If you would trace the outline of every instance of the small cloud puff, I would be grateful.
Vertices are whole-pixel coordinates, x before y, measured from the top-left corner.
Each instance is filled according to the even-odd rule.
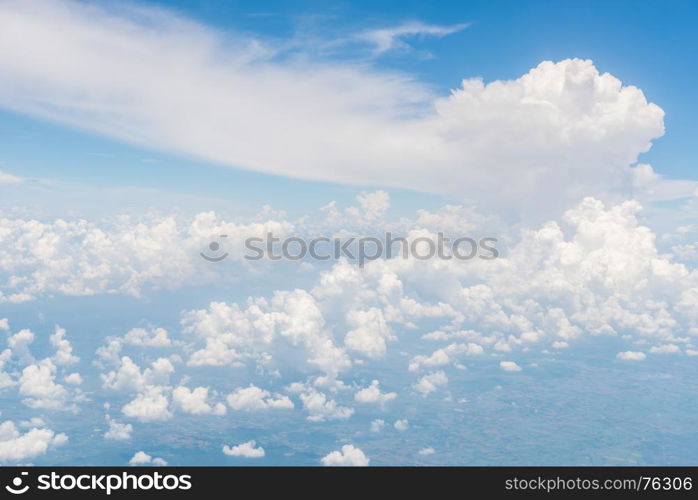
[[[409,423],[407,419],[402,419],[395,421],[394,426],[395,429],[402,432],[402,431],[406,431],[409,427]]]
[[[265,451],[261,446],[256,448],[255,449],[256,441],[252,440],[232,447],[225,445],[222,450],[225,455],[232,456],[250,458],[261,458],[265,456]]]
[[[617,354],[617,358],[624,361],[641,361],[646,358],[646,354],[642,352],[632,351],[625,351]]]
[[[340,451],[333,451],[321,459],[321,463],[325,466],[368,466],[370,461],[363,452],[362,450],[352,445],[343,445]]]
[[[167,465],[167,463],[164,459],[157,457],[154,458],[150,455],[142,451],[137,451],[134,455],[129,461],[129,465],[134,466],[142,465],[163,466]]]
[[[518,372],[522,370],[522,369],[516,362],[510,361],[504,361],[500,362],[500,368],[505,371],[512,372]]]

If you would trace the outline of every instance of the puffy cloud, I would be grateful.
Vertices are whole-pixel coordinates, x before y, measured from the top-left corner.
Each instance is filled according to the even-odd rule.
[[[238,411],[256,411],[270,409],[290,409],[294,408],[293,402],[286,396],[279,394],[272,395],[269,391],[260,388],[251,384],[250,386],[238,388],[232,393],[227,396],[227,402],[232,409]]]
[[[56,368],[52,360],[47,358],[37,363],[25,367],[19,380],[19,393],[26,398],[22,402],[33,408],[58,409],[67,409],[66,404],[69,394],[67,390],[61,385],[55,382]]]
[[[337,379],[355,363],[368,365],[385,356],[391,344],[421,321],[440,322],[438,329],[422,336],[426,342],[448,342],[430,353],[413,355],[407,368],[415,373],[427,371],[412,387],[425,396],[448,385],[447,367],[460,365],[467,356],[496,356],[498,364],[505,352],[572,348],[576,339],[585,335],[614,335],[646,352],[657,352],[668,348],[688,353],[696,350],[693,333],[698,331],[698,273],[657,249],[655,234],[638,222],[639,204],[631,201],[608,206],[590,197],[566,212],[561,222],[547,222],[535,228],[522,230],[518,239],[510,236],[508,246],[495,261],[417,260],[399,258],[369,262],[363,268],[342,260],[323,272],[311,290],[276,291],[269,297],[251,297],[243,304],[214,302],[204,309],[183,312],[182,323],[185,341],[181,346],[190,366],[215,366],[253,364],[264,374],[301,368],[314,378],[315,389],[304,386],[297,391],[310,419],[347,418],[354,411],[316,389],[337,391],[343,383]],[[119,358],[123,342],[113,339],[99,351],[104,362],[117,361],[116,368],[104,375],[106,386],[138,391],[149,385],[169,385],[172,363],[164,358],[158,365],[142,369],[127,357]],[[228,404],[241,409],[263,408],[280,397],[253,385],[230,394]],[[359,399],[370,397],[374,389],[369,386]],[[290,399],[279,404],[291,407]]]
[[[55,364],[60,366],[73,364],[78,362],[80,359],[72,354],[73,349],[69,341],[65,338],[66,330],[56,325],[54,334],[50,336],[50,343],[57,349],[56,353],[52,358]]]
[[[501,361],[499,365],[502,370],[512,372],[517,372],[522,370],[522,369],[516,362],[510,361]]]
[[[420,355],[413,357],[408,366],[409,371],[419,371],[422,367],[433,368],[455,363],[460,355],[478,355],[483,353],[484,349],[480,346],[474,343],[462,344],[455,344],[455,343],[435,351],[429,356]]]
[[[341,406],[334,400],[328,398],[325,394],[310,387],[308,391],[300,394],[300,398],[303,404],[304,409],[309,413],[307,420],[313,422],[319,422],[327,420],[344,420],[350,418],[354,412],[353,408]]]
[[[108,440],[126,440],[130,439],[133,429],[133,425],[126,423],[127,424],[121,423],[113,419],[108,415],[106,417],[106,421],[108,425],[108,430],[104,433],[104,438]]]
[[[347,318],[348,325],[352,328],[347,334],[345,338],[345,344],[348,349],[362,353],[371,358],[378,358],[385,354],[387,346],[387,341],[396,339],[387,325],[382,311],[376,308],[372,308],[366,311],[356,310],[349,311]]]
[[[370,461],[363,452],[362,450],[349,444],[350,445],[343,445],[341,449],[330,453],[321,459],[321,463],[325,466],[368,466]]]
[[[405,431],[409,428],[409,423],[407,419],[399,419],[394,422],[394,428],[397,430],[402,432]]]
[[[101,346],[97,349],[96,353],[99,359],[98,364],[103,366],[103,362],[112,365],[116,365],[121,362],[120,357],[121,351],[123,347],[123,342],[121,338],[108,338],[106,345]]]
[[[83,379],[81,375],[78,373],[71,373],[67,375],[63,379],[65,383],[73,385],[80,385],[83,383]]]
[[[126,416],[144,422],[161,421],[170,419],[172,415],[168,408],[169,404],[168,398],[164,388],[156,386],[148,386],[131,401],[122,407],[122,413]]]
[[[33,417],[28,420],[23,420],[18,423],[19,427],[26,428],[35,428],[44,427],[48,424],[40,417]]]
[[[625,351],[617,354],[617,358],[621,360],[628,361],[641,361],[646,358],[646,354],[642,352],[634,351]]]
[[[123,339],[126,344],[137,346],[154,347],[170,347],[172,344],[167,332],[165,329],[161,328],[146,329],[142,328],[134,328],[125,334]]]
[[[444,371],[439,371],[433,372],[423,376],[413,385],[414,389],[423,396],[426,396],[431,393],[434,392],[440,388],[445,387],[448,383],[448,378]]]
[[[31,331],[27,329],[23,329],[8,338],[8,345],[12,350],[14,354],[20,358],[23,362],[30,363],[34,361],[34,359],[28,347],[35,341],[35,334]]]
[[[151,366],[142,371],[139,366],[132,361],[129,356],[122,356],[118,369],[101,375],[104,387],[116,390],[140,390],[148,386],[157,385],[168,385],[170,376],[175,372],[175,368],[170,360],[166,358],[159,358],[150,364]]]
[[[336,201],[332,201],[320,209],[324,214],[324,219],[320,227],[331,230],[354,228],[359,229],[368,227],[382,221],[384,216],[390,207],[390,197],[388,193],[382,190],[378,190],[373,192],[362,192],[356,196],[356,201],[358,206],[352,206],[348,207],[342,211],[338,208]]]
[[[438,330],[423,336],[425,340],[454,340],[453,344],[411,358],[410,370],[435,369],[459,363],[462,356],[527,349],[537,345],[562,349],[583,334],[611,334],[660,345],[669,344],[695,349],[686,333],[698,332],[698,276],[695,270],[658,251],[653,232],[638,223],[639,204],[631,201],[609,206],[589,197],[566,213],[561,222],[550,222],[523,231],[495,261],[477,261],[395,259],[371,261],[363,268],[342,260],[323,273],[312,290],[275,291],[270,298],[251,298],[244,304],[213,302],[205,309],[184,312],[181,322],[189,343],[185,352],[189,366],[217,366],[253,363],[268,371],[297,367],[299,360],[333,380],[352,366],[352,356],[380,359],[397,339],[396,332],[404,332],[422,319],[445,320]],[[126,340],[115,338],[98,350],[101,358],[110,364],[119,359]],[[156,329],[134,330],[128,334],[129,342],[164,342],[164,334]],[[11,336],[15,354],[22,356],[34,334],[26,330]],[[381,206],[381,197],[364,196],[362,211]],[[196,234],[206,233],[197,225]]]
[[[0,460],[14,462],[34,458],[47,452],[49,448],[63,444],[68,440],[67,436],[63,433],[57,434],[52,430],[45,428],[32,428],[23,434],[18,430],[14,422],[8,420],[0,423]]]
[[[179,386],[174,389],[172,393],[172,403],[186,413],[197,415],[223,415],[227,412],[225,406],[221,403],[210,404],[206,401],[209,397],[209,389],[205,387],[197,387],[191,390],[183,386]]]
[[[490,193],[499,192],[498,201],[541,210],[602,191],[632,192],[633,173],[629,167],[663,132],[663,110],[647,101],[640,88],[624,85],[609,73],[600,74],[591,61],[572,59],[557,62],[545,61],[517,79],[484,83],[480,78],[467,79],[447,97],[437,97],[415,80],[361,65],[301,57],[279,57],[273,42],[229,33],[225,35],[164,10],[135,7],[86,6],[69,0],[47,1],[1,7],[0,69],[5,83],[0,90],[0,104],[5,108],[57,121],[141,145],[177,152],[231,166],[306,179],[409,188],[492,200]],[[380,51],[389,50],[410,34],[442,35],[460,28],[413,23],[361,34]],[[534,205],[521,203],[531,197],[540,201]],[[23,46],[21,57],[14,48]]]
[[[250,299],[247,308],[243,309],[236,304],[211,303],[208,310],[191,311],[184,314],[182,322],[185,332],[195,334],[205,345],[191,354],[188,364],[194,366],[216,366],[239,363],[246,359],[263,360],[269,355],[276,343],[302,350],[305,354],[307,363],[334,377],[341,371],[349,367],[350,362],[342,349],[334,343],[332,335],[325,327],[325,320],[316,300],[311,294],[301,289],[292,291],[276,291],[271,300],[262,299]]]
[[[43,222],[32,220],[0,218],[0,231],[4,243],[0,249],[0,272],[9,274],[0,287],[0,301],[19,302],[54,293],[79,296],[116,293],[140,297],[144,289],[170,289],[182,286],[211,281],[220,278],[198,254],[216,236],[227,233],[231,260],[242,260],[243,242],[249,236],[263,237],[268,231],[283,236],[291,225],[272,220],[241,225],[219,220],[213,212],[204,212],[190,219],[178,219],[174,217],[145,216],[139,219],[126,216],[97,222],[84,220]],[[161,331],[156,329],[148,333],[156,338],[144,338],[141,331],[133,332],[128,341],[166,343]]]
[[[129,465],[134,466],[142,465],[165,466],[168,464],[164,459],[157,457],[154,458],[150,455],[142,451],[137,451],[129,461]]]
[[[680,348],[674,344],[661,344],[663,345],[654,346],[650,348],[650,352],[657,354],[669,354],[676,353],[680,352]]]
[[[371,422],[370,428],[370,432],[377,433],[382,431],[386,425],[385,421],[381,419],[376,419]]]
[[[253,440],[231,447],[227,445],[223,446],[223,453],[229,456],[243,457],[248,458],[261,458],[265,456],[265,450],[260,446],[255,449],[256,442]]]
[[[354,398],[359,403],[377,404],[383,406],[388,402],[395,399],[397,397],[397,393],[393,392],[383,393],[380,390],[380,384],[378,380],[373,380],[369,386],[360,390],[355,393]]]
[[[420,449],[418,453],[420,456],[424,456],[433,455],[435,452],[434,448],[430,447],[427,447],[427,448]]]

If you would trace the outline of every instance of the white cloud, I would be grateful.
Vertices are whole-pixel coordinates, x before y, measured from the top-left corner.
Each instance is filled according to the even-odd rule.
[[[421,456],[425,456],[432,455],[435,453],[435,449],[431,447],[427,447],[420,450],[419,450],[418,454]]]
[[[510,361],[501,361],[499,364],[501,369],[505,371],[513,372],[517,372],[522,370],[522,369],[516,362]]]
[[[18,356],[24,363],[32,363],[34,359],[28,347],[34,342],[35,338],[34,333],[27,329],[23,329],[8,338],[8,345],[16,356]]]
[[[18,425],[24,428],[37,428],[44,427],[48,424],[40,417],[32,417],[31,419],[27,420],[20,421]]]
[[[308,365],[321,370],[331,377],[348,368],[350,363],[344,351],[334,343],[331,333],[325,328],[325,321],[316,299],[308,292],[299,289],[292,291],[276,291],[271,299],[250,299],[246,308],[241,308],[237,304],[211,303],[208,310],[189,311],[183,315],[184,332],[195,334],[205,345],[190,356],[188,364],[192,366],[216,366],[239,363],[251,359],[266,361],[276,345],[285,346],[288,358],[288,345],[304,353]],[[284,359],[271,358],[277,363]]]
[[[650,348],[650,353],[667,354],[676,353],[680,352],[680,348],[674,344],[661,344],[663,345],[654,346]]]
[[[387,325],[382,310],[375,308],[371,308],[365,311],[359,310],[352,310],[347,313],[347,321],[348,325],[351,329],[345,337],[345,344],[348,349],[359,352],[370,358],[377,358],[381,357],[385,354],[387,346],[387,341],[396,339]]]
[[[547,344],[560,349],[582,335],[631,335],[652,343],[695,348],[682,332],[698,331],[698,276],[693,268],[658,250],[653,232],[638,223],[639,203],[631,201],[609,206],[589,197],[565,213],[562,222],[553,221],[522,231],[520,238],[511,240],[502,256],[491,262],[399,259],[370,261],[363,269],[342,260],[322,274],[312,290],[277,291],[270,297],[250,298],[246,304],[212,302],[206,309],[183,312],[182,326],[192,348],[184,353],[190,366],[232,366],[255,363],[257,368],[271,371],[293,369],[301,357],[309,371],[318,370],[333,380],[352,368],[353,356],[380,359],[399,335],[421,318],[447,321],[423,339],[433,341],[460,339],[456,343],[411,358],[410,370],[432,370],[461,362],[461,356],[511,351]],[[98,350],[103,362],[123,364],[104,376],[108,385],[124,389],[145,384],[168,385],[166,373],[162,381],[146,381],[148,368],[143,371],[131,361],[118,361],[125,341],[116,338]],[[51,263],[63,261],[63,254],[80,254],[78,249],[45,250],[58,237],[52,236],[32,247]],[[10,337],[14,354],[33,363],[27,347],[35,336],[26,329]],[[52,232],[42,225],[14,221],[10,226],[23,225],[30,234]],[[216,219],[198,218],[191,231],[205,234],[200,226]],[[97,241],[101,230],[91,225],[89,241]],[[34,280],[19,272],[12,280],[21,283]],[[80,279],[78,273],[68,273],[57,281]],[[149,247],[154,241],[147,238],[136,246]],[[417,301],[420,296],[433,296],[433,302]],[[41,268],[38,276],[52,275]],[[56,228],[71,226],[55,223]]]
[[[376,404],[383,406],[388,402],[393,400],[397,397],[397,393],[393,392],[383,393],[380,390],[380,384],[378,380],[373,380],[369,386],[356,392],[354,396],[355,400],[360,403],[371,404]]]
[[[205,387],[197,387],[191,390],[183,386],[179,386],[174,389],[172,393],[172,403],[186,413],[197,415],[223,415],[227,412],[225,406],[221,403],[210,404],[207,400],[209,397],[209,389]]]
[[[396,420],[394,423],[394,428],[399,431],[403,432],[406,431],[409,427],[409,423],[407,419],[399,419],[401,420]]]
[[[65,338],[66,330],[56,325],[54,334],[50,336],[50,343],[57,349],[56,353],[52,358],[55,364],[60,366],[73,364],[79,362],[79,357],[73,355],[72,353],[73,349],[69,341]]]
[[[420,355],[413,357],[408,366],[409,371],[419,371],[422,367],[433,368],[456,363],[458,359],[461,355],[478,355],[483,353],[484,349],[477,344],[471,342],[466,344],[451,344],[444,348],[439,349],[435,351],[429,356]]]
[[[159,358],[150,364],[151,366],[142,371],[139,366],[132,361],[129,356],[122,356],[118,369],[101,375],[104,387],[115,390],[140,390],[146,387],[156,385],[165,385],[169,384],[170,376],[175,372],[175,368],[170,360],[166,358]]]
[[[223,453],[229,456],[233,456],[251,458],[261,458],[265,456],[265,450],[260,446],[256,448],[255,447],[257,443],[253,440],[231,447],[227,445],[223,446]]]
[[[385,421],[381,419],[376,419],[371,422],[370,429],[370,431],[374,433],[378,433],[382,431],[386,425]]]
[[[69,1],[46,0],[3,6],[0,12],[0,71],[3,75],[0,106],[157,149],[178,152],[225,165],[298,178],[397,187],[452,194],[544,213],[590,194],[632,193],[635,176],[629,167],[663,132],[663,110],[647,102],[640,88],[624,85],[609,73],[600,74],[591,62],[574,59],[554,63],[547,60],[518,79],[485,84],[480,78],[467,79],[447,97],[437,98],[424,86],[403,75],[379,71],[365,65],[315,60],[308,57],[271,58],[263,40],[218,32],[160,9],[98,6]],[[413,23],[362,34],[380,52],[396,47],[405,36],[441,36],[462,28]],[[654,191],[660,190],[661,180],[653,179]],[[539,200],[537,204],[523,203],[532,198]],[[639,194],[649,191],[644,184]]]
[[[632,351],[625,351],[617,354],[617,358],[621,360],[628,361],[641,361],[646,358],[646,354],[642,352]]]
[[[353,408],[341,406],[334,400],[328,398],[325,394],[310,387],[308,391],[300,394],[300,398],[303,404],[304,409],[309,413],[307,420],[313,422],[319,422],[327,420],[345,420],[350,418],[354,412]]]
[[[106,421],[108,425],[108,430],[104,433],[104,438],[108,440],[126,440],[130,439],[133,429],[133,425],[126,423],[127,424],[121,423],[113,419],[108,415],[106,417]]]
[[[22,182],[22,179],[16,176],[0,171],[0,185],[7,184],[16,184]]]
[[[65,383],[73,385],[80,385],[83,383],[83,379],[81,375],[78,373],[74,372],[67,375],[63,379]]]
[[[164,459],[156,457],[154,458],[150,455],[142,451],[137,451],[129,461],[129,465],[134,466],[143,465],[164,466],[168,464]]]
[[[67,436],[61,433],[57,434],[52,430],[45,428],[33,428],[23,434],[19,431],[13,422],[8,420],[0,423],[0,461],[10,461],[14,462],[34,458],[47,452],[49,448],[63,444],[68,440]]]
[[[168,408],[169,404],[168,398],[165,391],[162,387],[154,386],[147,387],[131,401],[122,407],[122,413],[129,418],[134,418],[143,422],[161,421],[170,419],[172,415]]]
[[[409,45],[403,39],[413,37],[436,37],[440,38],[460,31],[468,27],[470,23],[464,23],[446,26],[442,25],[435,25],[418,22],[408,22],[397,26],[372,30],[363,32],[356,36],[357,39],[370,43],[374,46],[374,54],[378,55],[392,50],[409,48]]]
[[[253,236],[259,237],[269,232],[283,236],[291,225],[272,220],[240,225],[219,220],[213,212],[203,212],[190,219],[149,215],[133,217],[124,216],[97,222],[82,220],[43,222],[31,220],[0,218],[0,232],[5,243],[0,249],[0,272],[8,273],[8,277],[0,286],[0,302],[22,302],[53,293],[78,296],[116,293],[140,297],[144,289],[169,289],[220,279],[220,274],[213,271],[199,255],[214,235],[227,234],[231,261],[242,259],[245,238]],[[167,344],[166,334],[158,328],[143,332],[138,329],[128,333],[127,343]]]
[[[232,409],[238,411],[255,411],[271,409],[293,409],[295,404],[286,396],[279,394],[273,395],[269,392],[251,384],[250,386],[238,388],[232,393],[227,396],[227,402]]]
[[[440,388],[445,387],[448,383],[448,378],[444,371],[436,371],[423,376],[413,385],[414,389],[424,397]]]
[[[55,382],[56,368],[52,360],[47,358],[37,363],[25,367],[19,380],[19,393],[26,398],[22,402],[33,408],[54,409],[67,409],[66,402],[69,395],[68,391],[61,385]]]
[[[135,328],[124,334],[124,342],[130,345],[150,347],[171,347],[171,341],[166,330],[162,328],[145,329],[143,328]]]
[[[363,451],[352,445],[343,445],[340,451],[333,451],[321,459],[321,463],[325,466],[368,466],[370,461],[363,452]]]

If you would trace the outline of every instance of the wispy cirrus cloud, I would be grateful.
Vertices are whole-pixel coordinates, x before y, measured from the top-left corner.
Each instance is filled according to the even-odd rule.
[[[403,50],[411,47],[405,39],[414,38],[421,38],[430,37],[439,38],[453,34],[463,30],[469,27],[472,23],[462,23],[450,25],[441,25],[429,24],[418,21],[411,21],[395,26],[370,30],[359,33],[355,38],[374,45],[373,55],[379,55],[389,51],[399,49]]]
[[[19,177],[0,171],[0,185],[5,184],[16,184],[22,182],[23,179]]]

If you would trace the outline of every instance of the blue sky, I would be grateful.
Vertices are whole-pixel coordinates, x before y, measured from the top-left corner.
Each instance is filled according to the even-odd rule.
[[[695,68],[697,3],[676,1],[669,8],[657,2],[224,2],[206,1],[109,3],[67,0],[0,1],[0,250],[0,464],[160,465],[214,464],[351,465],[582,465],[695,464],[698,435],[694,419],[698,344],[698,186],[694,116],[698,109]],[[249,261],[243,243],[250,237],[380,236],[389,231],[410,241],[446,235],[497,238],[498,259],[381,258],[361,266],[351,260]],[[230,256],[215,265],[199,257],[216,240]]]

